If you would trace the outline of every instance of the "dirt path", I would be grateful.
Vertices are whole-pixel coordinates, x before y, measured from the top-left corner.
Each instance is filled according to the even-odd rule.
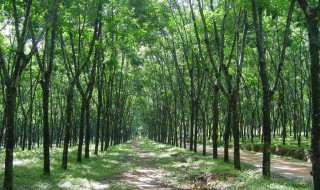
[[[311,167],[311,163],[295,160],[289,160],[284,158],[273,156],[271,158],[271,172],[273,176],[278,176],[283,177],[290,180],[301,179],[308,180],[312,181],[312,176],[310,175]],[[257,153],[245,151],[241,151],[240,154],[241,162],[250,164],[255,166],[260,169],[256,171],[262,173],[262,167],[261,169],[262,159],[262,153]],[[223,157],[224,152],[224,148],[219,148],[218,151],[218,155],[219,157]],[[229,156],[231,163],[233,160],[233,150],[231,147],[229,150]],[[212,150],[212,147],[207,147],[207,153],[211,154]],[[202,145],[198,145],[197,150],[202,153]]]
[[[127,144],[133,148],[138,150],[138,153],[134,155],[128,155],[128,159],[135,159],[138,168],[135,168],[131,171],[122,174],[116,181],[123,184],[127,184],[134,188],[132,189],[151,190],[187,189],[192,189],[191,185],[190,187],[182,188],[175,186],[170,186],[167,182],[172,176],[160,168],[155,167],[155,163],[158,161],[156,157],[153,152],[147,151],[140,147],[139,141],[133,141]],[[312,180],[312,176],[310,176],[311,164],[309,163],[292,160],[289,160],[278,157],[272,157],[271,162],[271,167],[272,175],[276,177],[282,177],[291,180],[301,179],[306,180]],[[261,170],[262,154],[260,153],[247,152],[241,151],[241,162],[250,164],[256,166],[257,170],[255,172],[260,175],[262,171]],[[233,159],[233,149],[229,149],[229,153],[230,163]],[[223,148],[219,148],[218,153],[219,158],[223,157]],[[207,152],[209,155],[212,151],[212,147],[207,147]],[[197,151],[202,152],[202,146],[200,144]]]
[[[134,171],[130,171],[123,174],[121,176],[119,180],[120,182],[129,184],[134,186],[142,190],[167,190],[172,189],[165,186],[164,180],[167,175],[164,171],[157,169],[153,168],[152,165],[155,160],[152,154],[152,152],[148,152],[144,150],[139,147],[139,143],[138,141],[134,141],[129,144],[129,145],[133,147],[138,149],[138,151],[137,158],[139,163],[139,167],[138,169]]]

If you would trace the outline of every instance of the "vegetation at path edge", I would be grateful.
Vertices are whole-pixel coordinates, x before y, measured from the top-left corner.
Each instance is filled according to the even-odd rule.
[[[16,190],[55,190],[66,189],[71,190],[88,189],[131,189],[130,185],[121,184],[116,182],[113,183],[109,182],[116,179],[121,174],[132,169],[138,167],[136,160],[132,159],[128,159],[124,156],[130,154],[136,155],[137,150],[125,144],[111,147],[108,151],[103,153],[98,156],[93,156],[89,159],[83,159],[81,163],[76,162],[77,154],[76,147],[71,147],[69,151],[69,169],[65,170],[61,168],[61,154],[63,150],[62,148],[53,148],[51,151],[52,172],[50,176],[44,175],[42,173],[42,148],[35,149],[30,152],[22,151],[17,149],[15,153],[14,166],[15,171],[14,175],[15,179],[13,189]],[[0,162],[2,168],[0,172],[0,179],[4,178],[3,167],[4,163],[3,150],[1,150],[0,155],[1,155]]]
[[[14,176],[15,178],[14,189],[18,190],[27,189],[39,190],[46,189],[54,190],[65,189],[73,190],[84,189],[108,189],[112,190],[121,189],[136,189],[138,188],[130,184],[120,183],[118,180],[123,173],[139,169],[138,148],[148,152],[152,152],[152,157],[148,158],[154,161],[147,167],[165,172],[167,177],[163,181],[165,186],[174,188],[183,187],[187,189],[196,189],[201,187],[235,189],[312,189],[312,184],[308,181],[299,180],[297,181],[288,181],[284,179],[271,177],[270,181],[257,173],[255,168],[249,165],[243,165],[242,171],[235,170],[232,163],[224,163],[222,159],[212,160],[209,156],[205,157],[199,153],[195,153],[179,148],[154,142],[146,139],[138,139],[139,143],[138,147],[133,146],[130,142],[110,147],[108,151],[98,156],[93,156],[89,159],[83,159],[81,163],[76,162],[77,153],[75,147],[71,147],[69,154],[69,170],[64,170],[60,167],[62,148],[53,148],[51,152],[52,172],[50,176],[41,175],[42,165],[42,153],[41,149],[35,149],[31,152],[16,150],[15,154],[14,167],[15,171]],[[1,153],[0,163],[3,167],[4,162],[3,153],[3,149]],[[201,181],[206,174],[209,176],[206,182]],[[3,170],[0,171],[0,179],[3,179]]]
[[[320,18],[320,0],[127,0],[53,0],[49,1],[23,0],[0,0],[0,157],[4,163],[1,188],[8,190],[35,182],[22,183],[20,179],[28,172],[21,172],[21,167],[26,167],[31,176],[53,180],[53,187],[48,181],[41,186],[55,189],[80,183],[85,187],[99,185],[86,179],[63,181],[75,169],[79,169],[78,173],[86,174],[87,170],[98,168],[94,163],[99,156],[106,155],[109,148],[137,138],[147,138],[153,141],[178,147],[183,147],[195,152],[202,151],[202,155],[208,155],[206,146],[210,143],[211,160],[217,159],[219,142],[223,147],[223,161],[227,163],[232,159],[234,168],[245,173],[249,169],[241,163],[240,149],[246,144],[247,148],[263,152],[260,173],[268,179],[273,176],[272,172],[271,154],[310,160],[314,189],[320,190]],[[89,174],[94,181],[100,174]],[[235,176],[223,176],[229,179]],[[109,165],[108,160],[102,163]],[[182,165],[187,168],[192,166]]]

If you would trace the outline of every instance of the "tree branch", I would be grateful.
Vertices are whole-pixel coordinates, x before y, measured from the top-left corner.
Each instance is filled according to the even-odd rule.
[[[290,28],[291,21],[295,3],[296,0],[291,0],[289,10],[287,17],[286,25],[283,40],[281,53],[279,62],[276,74],[276,78],[272,89],[271,91],[271,95],[272,97],[274,93],[278,86],[280,78],[282,68],[284,64],[285,55],[288,41]]]

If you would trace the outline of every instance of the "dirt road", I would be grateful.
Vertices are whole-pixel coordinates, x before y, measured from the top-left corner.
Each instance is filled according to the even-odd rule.
[[[151,152],[148,152],[143,149],[139,147],[139,143],[138,141],[134,141],[130,143],[128,143],[131,147],[139,149],[138,150],[137,159],[139,162],[139,168],[136,170],[127,172],[121,175],[120,182],[132,185],[139,189],[144,190],[149,190],[153,189],[160,190],[167,190],[172,189],[165,186],[165,184],[163,181],[167,174],[163,171],[152,167],[152,163],[155,162],[155,159]]]
[[[273,176],[280,176],[288,179],[291,180],[297,179],[312,180],[312,176],[310,175],[311,167],[311,163],[308,163],[303,161],[295,160],[291,160],[284,158],[283,158],[276,156],[272,156],[271,159],[271,172]],[[246,151],[242,151],[240,152],[241,162],[246,163],[248,163],[257,167],[260,168],[261,174],[262,172],[262,167],[261,169],[262,161],[262,153],[258,153]],[[234,153],[232,148],[229,149],[229,154],[230,162],[234,161],[233,160],[233,155]],[[224,148],[219,148],[218,151],[218,157],[223,157],[224,152]],[[202,153],[202,146],[198,144],[197,150]],[[212,153],[212,147],[207,147],[207,153]]]
[[[154,189],[160,190],[179,189],[187,190],[194,189],[193,183],[185,182],[183,186],[179,185],[176,181],[168,183],[168,180],[175,176],[173,176],[161,167],[161,168],[155,166],[155,164],[159,162],[159,158],[152,152],[146,150],[140,146],[140,141],[133,141],[127,144],[138,152],[134,155],[131,154],[125,155],[126,160],[134,160],[138,161],[137,166],[138,168],[125,172],[116,180],[112,183],[128,184],[133,189],[149,190]],[[311,182],[313,176],[310,176],[311,165],[312,164],[295,160],[290,160],[278,157],[272,157],[271,162],[271,166],[272,176],[277,177],[282,177],[291,180],[302,179]],[[261,175],[262,171],[261,170],[262,154],[253,152],[241,151],[241,162],[250,164],[256,166],[257,169],[252,172],[258,175]],[[162,150],[164,154],[168,156],[161,159],[167,159],[178,156],[170,151],[175,149],[170,147]],[[233,158],[233,149],[229,150],[230,161],[232,164]],[[219,148],[218,154],[219,158],[223,157],[223,148]],[[212,148],[207,146],[207,155],[211,157]],[[202,152],[202,147],[200,144],[197,148],[198,152]],[[221,186],[221,188],[215,188],[218,189],[224,189],[227,187]],[[165,148],[164,144],[162,148]]]

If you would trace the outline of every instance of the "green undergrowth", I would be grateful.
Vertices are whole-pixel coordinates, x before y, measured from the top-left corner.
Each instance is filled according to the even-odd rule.
[[[43,161],[42,156],[42,149],[35,149],[31,151],[23,151],[16,149],[14,155],[14,190],[41,190],[46,189],[50,190],[61,189],[76,190],[99,189],[124,190],[133,190],[138,188],[133,185],[127,184],[120,181],[121,174],[128,172],[137,170],[142,167],[138,152],[142,150],[149,153],[148,164],[143,166],[151,168],[157,171],[162,171],[164,180],[161,186],[173,189],[312,189],[312,185],[310,181],[304,181],[300,180],[290,181],[284,179],[278,178],[265,179],[256,168],[250,165],[242,165],[242,171],[235,170],[232,163],[224,163],[222,159],[217,159],[213,160],[210,156],[202,156],[200,152],[196,153],[183,149],[161,144],[145,139],[141,139],[115,146],[109,148],[107,152],[100,153],[96,157],[91,151],[90,159],[83,158],[82,163],[76,163],[77,147],[71,147],[69,151],[68,166],[68,170],[63,170],[61,166],[62,148],[51,148],[51,175],[47,176],[42,174]],[[0,179],[2,184],[4,172],[4,150],[0,150]]]
[[[192,189],[312,189],[311,181],[299,180],[290,181],[284,178],[274,177],[267,179],[261,175],[257,168],[247,164],[242,164],[242,171],[235,170],[232,163],[226,163],[221,159],[212,160],[211,156],[203,156],[200,152],[196,153],[183,149],[161,144],[147,140],[142,140],[139,145],[146,150],[154,153],[156,161],[153,163],[153,167],[165,170],[169,173],[169,175],[167,183],[172,187],[182,187]]]
[[[61,169],[62,157],[62,148],[52,148],[50,152],[51,156],[51,176],[44,175],[42,171],[43,163],[42,149],[35,149],[31,151],[23,151],[16,149],[14,155],[14,189],[19,190],[38,190],[46,189],[50,190],[61,189],[79,190],[94,189],[131,189],[132,187],[128,185],[119,184],[113,181],[117,179],[119,175],[130,170],[137,167],[137,161],[134,159],[128,159],[128,155],[137,155],[137,150],[125,144],[114,146],[109,148],[107,152],[99,153],[98,157],[91,152],[89,159],[83,158],[81,163],[76,162],[77,151],[77,147],[72,147],[69,149],[68,166],[67,170]],[[4,152],[2,149],[0,160],[1,167],[0,176],[1,184],[4,176]],[[92,145],[91,147],[92,151],[94,148]]]
[[[292,138],[288,138],[286,139],[286,143],[284,146],[282,143],[282,138],[273,138],[272,140],[272,144],[270,150],[272,154],[284,157],[290,158],[307,161],[310,155],[310,139],[303,139],[302,138],[300,148],[298,145],[296,140]],[[247,141],[245,142],[241,142],[241,148],[249,151],[262,152],[263,148],[263,145],[259,139],[255,139],[254,142]]]
[[[276,138],[272,138],[272,145],[274,146],[278,146],[289,149],[289,150],[304,149],[310,149],[310,138],[308,139],[302,138],[301,141],[300,148],[298,145],[297,140],[292,137],[287,137],[286,140],[285,145],[283,145],[282,138],[278,137],[274,137]],[[256,145],[260,145],[262,144],[261,139],[256,138],[255,137],[253,142],[252,143],[249,139],[246,141],[240,143],[243,145],[253,144]]]
[[[311,153],[311,149],[310,144],[311,144],[310,139],[304,138],[301,139],[301,143],[299,147],[297,141],[297,140],[292,137],[288,137],[287,136],[285,145],[283,145],[282,138],[280,137],[274,137],[273,139],[272,137],[271,149],[271,153],[278,156],[285,157],[288,159],[294,159],[306,161],[309,159]],[[241,149],[244,150],[258,152],[262,152],[263,148],[263,144],[259,138],[255,137],[252,143],[249,139],[240,142]],[[217,142],[219,147],[223,147],[224,143],[221,139]],[[211,140],[207,140],[207,146],[212,146],[212,142]],[[230,148],[233,148],[233,141],[232,139],[229,143]],[[198,140],[199,144],[202,144],[202,139]]]

